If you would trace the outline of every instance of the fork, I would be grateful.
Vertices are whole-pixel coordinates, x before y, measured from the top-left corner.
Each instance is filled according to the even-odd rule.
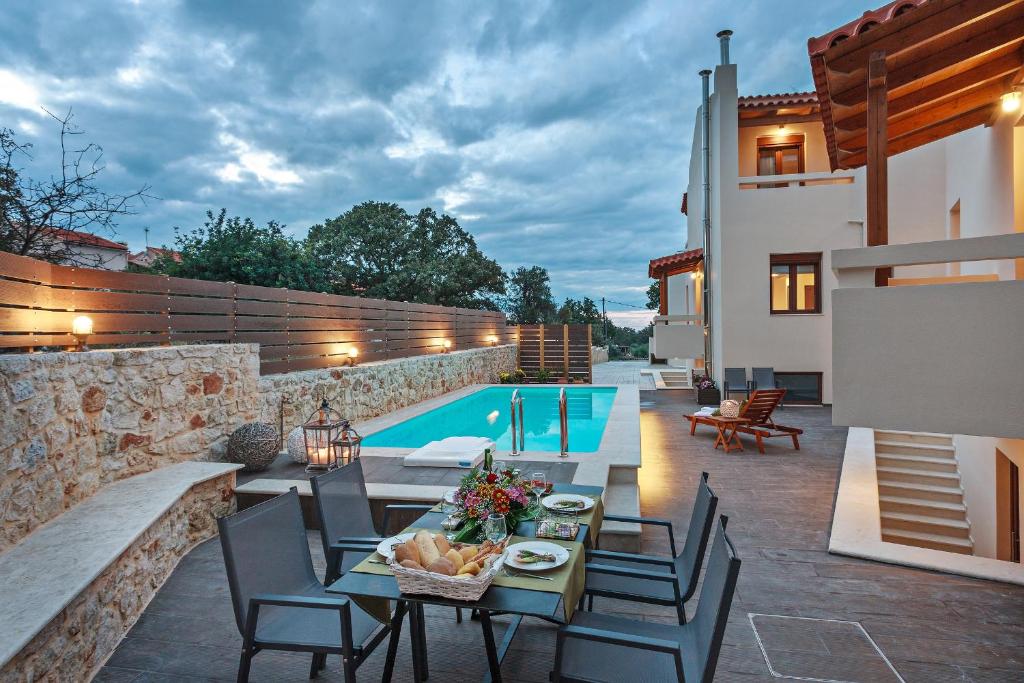
[[[514,578],[528,578],[551,581],[555,580],[550,577],[538,575],[511,569],[507,566],[503,567],[503,569],[507,576]]]

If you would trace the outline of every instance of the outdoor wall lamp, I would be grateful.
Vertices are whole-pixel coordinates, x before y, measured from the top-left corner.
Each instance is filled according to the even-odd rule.
[[[450,350],[452,345],[450,340],[446,339],[441,342],[442,353],[448,353]]]
[[[93,334],[93,321],[87,316],[82,315],[73,319],[72,324],[72,335],[76,337],[77,341],[76,351],[84,351],[89,350],[86,342],[89,335]]]
[[[498,341],[498,339],[496,335],[489,335],[486,340],[491,346],[496,346]]]
[[[1001,108],[1004,113],[1013,113],[1019,111],[1022,105],[1022,93],[1019,91],[1011,91],[1001,96]]]
[[[350,347],[347,352],[347,362],[349,366],[355,366],[357,362],[358,353],[358,349],[355,347]]]

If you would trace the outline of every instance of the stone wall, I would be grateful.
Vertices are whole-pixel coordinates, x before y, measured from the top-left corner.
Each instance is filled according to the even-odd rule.
[[[326,397],[344,417],[353,421],[369,419],[466,386],[479,383],[497,383],[499,372],[513,372],[516,365],[516,345],[502,346],[407,358],[350,367],[315,370],[266,376],[259,379],[260,419],[278,427],[282,410],[285,433],[302,423],[315,408],[320,397]]]
[[[254,344],[198,345],[103,351],[0,355],[0,545],[0,551],[18,541],[32,530],[97,491],[103,484],[184,460],[222,460],[227,436],[242,423],[254,419],[258,386],[258,347]]]
[[[19,683],[25,681],[67,681],[90,680],[138,618],[182,557],[198,543],[216,535],[216,518],[233,512],[235,474],[231,472],[193,487],[60,613],[19,653],[0,670],[0,683]]]

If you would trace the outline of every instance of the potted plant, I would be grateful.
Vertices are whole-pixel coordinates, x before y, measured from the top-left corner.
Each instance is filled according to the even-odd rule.
[[[514,379],[513,373],[507,372],[500,372],[498,376],[500,384],[508,384],[513,383]]]
[[[551,373],[547,369],[542,367],[537,372],[535,378],[536,382],[541,384],[545,384],[549,382],[551,378]]]
[[[512,383],[524,383],[527,376],[525,372],[522,368],[517,368],[512,374]]]
[[[721,401],[721,395],[716,383],[710,376],[706,375],[694,377],[694,384],[698,405],[719,405]]]

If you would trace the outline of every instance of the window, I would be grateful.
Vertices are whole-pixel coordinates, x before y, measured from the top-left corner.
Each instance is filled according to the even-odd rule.
[[[796,253],[792,254],[771,254],[770,259],[770,313],[775,314],[804,314],[821,312],[821,253]]]
[[[805,169],[804,162],[804,137],[800,135],[757,137],[757,172],[758,176],[793,174],[803,173]],[[766,187],[784,187],[788,184],[765,184]]]
[[[776,385],[781,388],[786,388],[784,402],[788,404],[822,404],[822,373],[811,371],[793,371],[791,372],[775,372]]]

